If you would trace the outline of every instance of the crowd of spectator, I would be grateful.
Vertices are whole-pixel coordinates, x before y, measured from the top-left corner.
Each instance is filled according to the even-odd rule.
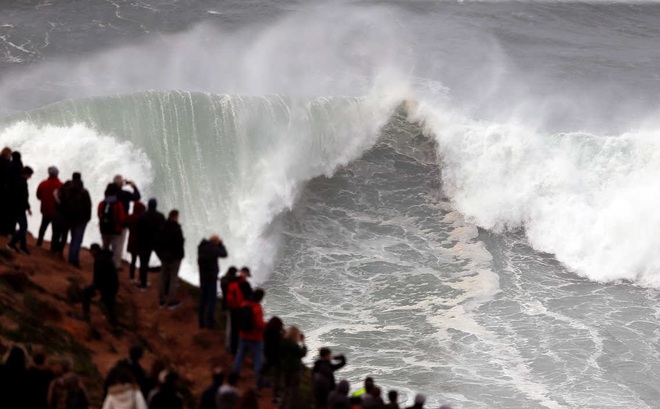
[[[347,364],[344,354],[333,355],[329,348],[321,348],[310,372],[301,361],[308,353],[303,332],[295,326],[286,327],[279,317],[271,317],[266,323],[261,303],[265,296],[265,290],[250,285],[251,270],[247,267],[230,267],[221,278],[218,260],[228,256],[227,250],[219,236],[213,235],[200,241],[197,250],[200,286],[198,323],[200,329],[215,329],[217,324],[215,315],[219,284],[226,331],[226,350],[233,358],[232,368],[213,368],[211,385],[202,393],[200,409],[220,409],[257,408],[262,388],[273,388],[273,403],[282,409],[399,409],[397,390],[388,390],[387,399],[371,377],[365,378],[363,387],[351,394],[349,381],[345,379],[336,382],[335,373]],[[176,208],[170,211],[167,218],[158,211],[156,198],[149,199],[146,206],[140,201],[141,195],[135,183],[117,175],[106,186],[104,197],[96,207],[102,243],[89,246],[94,259],[92,283],[83,289],[82,318],[89,321],[91,300],[99,292],[109,325],[116,327],[119,322],[114,308],[126,239],[130,256],[129,278],[141,292],[150,286],[148,275],[150,258],[154,252],[161,262],[158,296],[160,308],[174,309],[180,305],[177,295],[178,272],[184,256],[184,238]],[[14,346],[9,351],[0,370],[0,397],[6,397],[7,408],[62,409],[88,409],[89,397],[81,378],[74,373],[71,360],[63,359],[54,367],[46,366],[43,352],[34,352],[30,360],[21,346]],[[42,247],[47,227],[52,227],[50,250],[63,257],[69,235],[68,263],[80,269],[80,250],[87,225],[92,217],[92,201],[78,171],[65,183],[60,182],[58,168],[50,166],[47,178],[38,185],[36,196],[41,202],[42,219],[36,245]],[[157,359],[148,376],[140,364],[144,350],[134,345],[127,358],[117,362],[105,378],[103,409],[182,409],[184,404],[178,389],[178,375]],[[31,255],[27,242],[27,215],[31,215],[28,182],[34,172],[29,166],[23,166],[21,154],[5,147],[0,154],[0,234],[12,237],[6,247],[20,254]],[[237,387],[244,361],[249,355],[252,361],[255,384],[243,393]],[[423,409],[426,397],[419,393],[410,409]],[[303,399],[300,388],[303,383],[311,385],[311,399]],[[134,276],[139,260],[139,277]]]

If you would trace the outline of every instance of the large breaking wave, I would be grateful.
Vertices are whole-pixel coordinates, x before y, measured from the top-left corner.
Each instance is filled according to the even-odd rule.
[[[23,152],[26,164],[33,165],[38,175],[45,175],[47,166],[58,165],[66,177],[76,170],[80,170],[94,198],[100,200],[104,187],[117,172],[137,181],[146,196],[159,197],[162,211],[177,207],[182,213],[182,222],[187,239],[188,261],[194,263],[196,245],[199,239],[212,233],[220,233],[231,251],[230,263],[252,265],[260,279],[265,278],[272,267],[277,253],[278,229],[273,224],[278,213],[292,205],[297,191],[303,182],[319,175],[329,175],[338,167],[357,157],[377,139],[379,128],[387,121],[393,108],[390,104],[367,98],[317,98],[309,100],[285,99],[277,96],[263,97],[218,96],[199,93],[173,91],[169,92],[144,92],[130,95],[60,102],[38,110],[6,119],[4,129],[0,133],[0,143]],[[88,243],[98,237],[95,217],[89,229]],[[189,269],[185,278],[194,282],[197,276]]]
[[[294,204],[296,193],[304,182],[321,175],[331,175],[335,169],[360,156],[375,143],[396,108],[395,99],[345,98],[286,99],[278,96],[260,97],[221,96],[177,91],[163,92],[150,91],[121,96],[67,101],[5,119],[0,142],[22,151],[41,176],[49,165],[58,164],[66,175],[81,169],[95,198],[101,198],[104,186],[116,172],[136,180],[148,196],[160,197],[163,211],[176,207],[183,211],[189,261],[194,259],[194,246],[200,237],[218,231],[232,250],[231,262],[254,265],[261,280],[269,274],[276,260],[278,245],[277,215]],[[655,187],[660,171],[660,146],[655,132],[628,133],[614,136],[579,133],[546,134],[519,123],[490,123],[475,121],[433,104],[407,102],[410,132],[420,132],[413,124],[422,123],[427,134],[436,140],[444,191],[458,210],[470,220],[483,228],[499,231],[524,228],[530,243],[538,250],[552,253],[570,269],[599,282],[626,280],[653,287],[660,285],[660,256],[655,250],[660,244],[657,233],[660,229],[660,195]],[[196,281],[192,271],[186,278]]]

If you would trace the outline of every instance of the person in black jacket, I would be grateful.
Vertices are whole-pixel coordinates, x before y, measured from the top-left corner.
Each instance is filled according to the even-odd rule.
[[[200,401],[200,409],[216,409],[216,398],[218,394],[219,390],[223,383],[225,378],[223,369],[219,367],[214,367],[212,371],[212,384],[203,391]]]
[[[165,377],[165,381],[158,390],[151,398],[149,402],[149,409],[183,409],[183,400],[181,394],[179,394],[177,390],[178,376],[175,372],[169,372]]]
[[[113,177],[113,183],[118,187],[118,191],[117,195],[118,201],[122,203],[124,214],[123,220],[127,221],[128,219],[131,202],[137,202],[141,199],[141,195],[134,181],[124,179],[122,175],[118,174]],[[115,260],[116,264],[121,263],[123,252],[128,234],[128,225],[126,221],[122,226],[122,230],[120,236],[118,249],[121,250],[115,254]],[[132,192],[124,189],[127,185],[131,187],[133,191]]]
[[[11,206],[14,217],[15,223],[18,223],[19,228],[14,234],[7,247],[19,253],[19,251],[15,244],[20,244],[20,249],[27,254],[31,254],[27,248],[26,238],[27,230],[27,219],[26,212],[30,215],[32,215],[29,202],[28,180],[32,177],[33,170],[28,166],[21,169],[21,177],[14,181],[12,193],[10,197],[11,201]]]
[[[178,210],[171,210],[159,236],[159,242],[157,246],[157,253],[162,263],[159,290],[159,300],[161,308],[165,306],[171,309],[178,307],[181,301],[176,300],[176,293],[178,281],[178,274],[181,262],[184,257],[184,239],[181,227],[178,222],[179,214]]]
[[[96,292],[99,291],[101,295],[101,300],[106,309],[108,320],[113,326],[118,324],[115,313],[115,299],[119,286],[118,276],[116,268],[113,261],[113,255],[111,251],[102,249],[99,244],[94,243],[89,247],[94,259],[93,283],[83,290],[83,314],[85,319],[89,321],[91,298],[95,296]]]
[[[326,347],[322,347],[319,351],[320,358],[315,361],[312,373],[313,373],[314,392],[316,404],[316,408],[326,408],[329,393],[336,388],[336,383],[334,375],[334,372],[346,365],[346,359],[343,354],[332,357],[332,353],[330,349]],[[333,364],[333,360],[338,361]]]
[[[217,286],[219,269],[218,262],[218,258],[223,258],[227,257],[227,251],[221,239],[216,235],[212,235],[208,240],[203,239],[198,247],[198,262],[200,282],[200,287],[199,328],[213,328],[215,325],[214,312],[217,299]]]
[[[68,261],[71,265],[80,268],[79,259],[80,251],[82,244],[87,223],[91,220],[92,210],[92,205],[91,198],[88,191],[84,187],[80,172],[74,172],[71,180],[66,182],[57,192],[56,198],[59,202],[59,208],[61,220],[57,221],[62,225],[56,227],[60,230],[61,240],[57,248],[61,251],[66,242],[66,238],[69,230],[71,233],[71,240],[69,248]]]
[[[157,211],[157,202],[155,198],[151,198],[148,202],[148,208],[146,212],[139,217],[136,227],[139,239],[138,244],[140,265],[139,276],[140,282],[139,287],[142,292],[147,289],[147,276],[151,254],[156,248],[156,243],[165,221],[163,214]]]
[[[139,345],[132,345],[129,350],[129,354],[128,358],[118,360],[107,376],[104,383],[104,395],[106,395],[109,387],[111,386],[111,381],[117,371],[128,370],[131,374],[133,379],[140,389],[143,396],[147,396],[150,391],[145,370],[140,363],[144,353],[144,348]]]

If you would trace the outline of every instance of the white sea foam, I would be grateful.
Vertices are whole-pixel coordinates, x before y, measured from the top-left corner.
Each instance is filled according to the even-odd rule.
[[[32,167],[35,172],[29,183],[30,191],[30,202],[33,214],[29,221],[29,230],[36,235],[41,219],[39,208],[40,204],[36,197],[36,189],[40,181],[47,177],[47,168],[53,164],[60,169],[60,180],[65,181],[70,179],[73,172],[81,172],[84,183],[92,198],[92,222],[88,225],[85,237],[85,244],[100,240],[100,236],[96,214],[96,203],[102,199],[105,188],[115,174],[129,175],[146,194],[150,191],[153,175],[151,163],[143,151],[129,142],[123,142],[81,124],[64,127],[48,125],[41,126],[25,122],[20,122],[0,130],[0,146],[9,146],[22,154],[24,165]]]

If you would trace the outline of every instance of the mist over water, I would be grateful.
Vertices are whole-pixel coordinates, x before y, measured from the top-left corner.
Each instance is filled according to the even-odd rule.
[[[464,408],[656,407],[660,397],[657,323],[659,201],[655,183],[660,173],[657,112],[660,10],[659,4],[532,2],[363,2],[308,5],[291,2],[154,2],[115,3],[93,9],[55,3],[33,10],[4,3],[6,22],[0,20],[0,144],[18,149],[41,176],[55,157],[64,177],[79,169],[96,200],[115,172],[136,180],[145,197],[158,196],[163,211],[179,207],[187,241],[185,279],[195,282],[195,248],[200,238],[218,232],[227,242],[231,257],[222,266],[249,264],[267,290],[266,310],[302,327],[312,350],[325,344],[349,356],[349,366],[341,371],[355,386],[371,374],[381,386],[398,388],[409,403],[417,390],[429,394],[431,406],[447,401]],[[88,228],[87,243],[97,239],[95,224]]]

